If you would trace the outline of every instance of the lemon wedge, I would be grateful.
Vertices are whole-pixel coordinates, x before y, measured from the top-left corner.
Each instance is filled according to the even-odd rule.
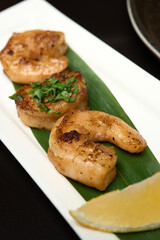
[[[74,219],[84,226],[107,232],[116,232],[118,233],[144,231],[147,230],[155,229],[160,227],[160,171],[152,176],[138,183],[129,186],[122,190],[113,191],[102,195],[89,201],[76,210],[70,212]]]

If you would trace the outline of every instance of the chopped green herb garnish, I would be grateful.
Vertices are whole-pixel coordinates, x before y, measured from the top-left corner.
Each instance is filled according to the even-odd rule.
[[[37,104],[40,110],[48,113],[57,116],[61,115],[61,111],[55,111],[46,106],[46,103],[50,103],[48,102],[54,103],[60,100],[64,100],[68,102],[74,102],[79,92],[79,90],[77,86],[76,87],[77,80],[74,76],[66,81],[68,75],[64,74],[63,79],[66,82],[62,84],[59,80],[59,79],[54,78],[56,77],[46,79],[44,82],[35,82],[31,83],[32,87],[28,92],[28,94],[31,94],[33,99]],[[16,93],[9,97],[10,99],[17,101],[21,100],[24,98],[22,96]]]
[[[49,109],[45,104],[41,104],[38,106],[41,111],[44,111],[50,113],[48,114],[56,113],[53,115],[57,116],[61,115],[61,112],[60,111],[56,111]]]
[[[44,81],[45,82],[39,83],[41,82],[32,83],[32,88],[28,91],[30,92],[27,93],[32,95],[32,97],[37,104],[41,111],[44,111],[50,113],[48,114],[53,114],[53,113],[57,116],[61,114],[59,111],[54,111],[47,107],[46,104],[47,103],[52,102],[50,103],[54,103],[60,100],[64,100],[68,102],[74,102],[78,94],[79,90],[77,86],[76,87],[77,79],[74,78],[76,77],[73,77],[69,79],[64,83],[62,84],[59,80],[54,77],[55,78],[49,78]]]
[[[24,98],[22,96],[16,93],[11,96],[8,97],[11,99],[17,101],[22,100]]]

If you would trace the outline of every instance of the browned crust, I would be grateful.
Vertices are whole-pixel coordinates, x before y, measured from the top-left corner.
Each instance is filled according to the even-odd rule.
[[[52,130],[53,125],[60,116],[56,116],[52,114],[52,115],[46,112],[42,112],[38,107],[38,106],[34,100],[28,92],[31,88],[32,86],[29,84],[26,85],[17,90],[17,94],[21,95],[24,98],[16,102],[16,105],[19,117],[20,117],[24,124],[33,127],[40,129]],[[63,100],[61,100],[55,103],[46,103],[46,106],[55,111],[59,111],[61,112],[61,116],[67,111],[71,109],[88,109],[88,95],[86,86],[84,76],[79,72],[74,71],[70,72],[67,70],[60,73],[52,75],[61,81],[60,82],[64,83],[70,78],[74,76],[78,81],[76,85],[79,89],[79,92],[75,101],[72,103],[67,102]],[[66,78],[67,75],[67,80]]]

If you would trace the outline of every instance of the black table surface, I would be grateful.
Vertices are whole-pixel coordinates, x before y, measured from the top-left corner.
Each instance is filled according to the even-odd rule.
[[[54,240],[80,239],[78,237],[48,199],[9,151],[0,141],[0,224],[0,239],[5,240],[15,239],[18,240]],[[50,3],[66,15],[85,28],[138,65],[157,78],[160,79],[160,74],[159,61],[141,41],[133,29],[128,16],[125,0],[88,1],[84,0],[78,1],[73,1],[49,0]],[[0,1],[0,11],[1,11],[21,1],[12,0],[8,1]]]

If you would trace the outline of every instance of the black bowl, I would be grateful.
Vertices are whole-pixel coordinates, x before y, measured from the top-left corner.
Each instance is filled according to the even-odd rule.
[[[160,58],[160,0],[127,0],[127,8],[130,19],[133,26],[133,27],[140,38],[151,51],[159,58]]]

